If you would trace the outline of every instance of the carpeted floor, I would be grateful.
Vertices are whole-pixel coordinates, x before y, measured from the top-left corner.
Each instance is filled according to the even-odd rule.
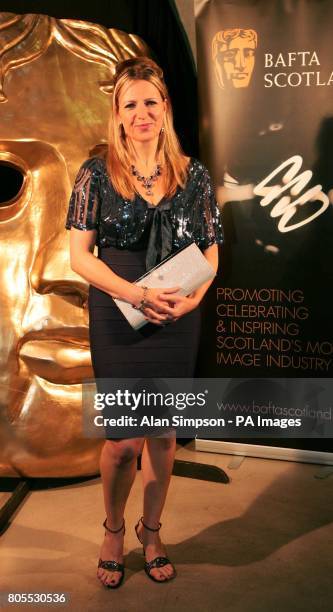
[[[217,465],[225,469],[232,481],[226,485],[172,476],[167,502],[163,515],[161,535],[178,572],[177,579],[167,584],[156,584],[149,580],[142,569],[142,552],[134,533],[134,525],[141,513],[142,501],[141,475],[138,471],[126,510],[125,582],[119,590],[109,591],[102,587],[95,577],[99,548],[104,532],[102,526],[104,515],[101,486],[99,478],[80,484],[31,493],[13,518],[11,526],[1,537],[0,564],[1,591],[18,592],[67,592],[70,603],[54,608],[60,610],[128,612],[154,611],[165,612],[217,612],[221,611],[240,612],[331,612],[333,608],[333,473],[318,479],[322,468],[318,465],[246,458],[237,469],[230,469],[231,456],[194,452],[191,445],[177,450],[177,458]],[[44,606],[8,606],[12,609],[42,610]]]

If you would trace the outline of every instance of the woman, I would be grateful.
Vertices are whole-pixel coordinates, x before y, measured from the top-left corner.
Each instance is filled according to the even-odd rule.
[[[93,367],[96,379],[111,377],[189,377],[193,375],[199,335],[200,317],[198,305],[212,281],[206,283],[187,297],[178,295],[178,286],[163,289],[144,289],[135,285],[134,281],[164,258],[194,240],[215,269],[218,265],[218,243],[222,243],[222,228],[208,172],[200,162],[183,154],[173,127],[171,106],[162,71],[151,59],[142,57],[122,62],[117,66],[113,89],[108,152],[106,157],[93,157],[84,162],[77,176],[70,202],[66,225],[70,232],[71,268],[90,283],[89,291],[90,341]],[[144,491],[143,516],[135,527],[137,535],[144,548],[146,574],[155,581],[164,582],[175,577],[175,568],[167,557],[159,536],[160,518],[164,506],[174,460],[176,440],[169,432],[168,436],[124,439],[107,439],[102,451],[100,464],[106,513],[104,541],[102,545],[97,575],[102,583],[109,588],[119,588],[124,576],[123,557],[124,509],[136,473],[137,457],[142,451],[142,472]],[[111,299],[120,298],[141,309],[148,323],[138,331],[133,330]],[[98,258],[92,253],[97,242]]]

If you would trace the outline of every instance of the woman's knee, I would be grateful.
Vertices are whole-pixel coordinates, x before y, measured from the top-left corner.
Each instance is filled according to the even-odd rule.
[[[125,465],[134,461],[142,451],[143,441],[136,439],[134,440],[107,440],[105,444],[107,453],[111,455],[114,462],[119,466]]]

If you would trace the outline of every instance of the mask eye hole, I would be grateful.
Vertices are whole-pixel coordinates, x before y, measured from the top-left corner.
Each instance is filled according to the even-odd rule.
[[[24,180],[24,174],[21,169],[14,165],[10,163],[0,160],[0,183],[1,187],[0,194],[0,206],[7,206],[12,204],[15,199],[19,196],[23,186]]]
[[[32,193],[32,180],[31,173],[25,161],[15,154],[0,150],[0,223],[13,220],[16,216],[30,201]]]

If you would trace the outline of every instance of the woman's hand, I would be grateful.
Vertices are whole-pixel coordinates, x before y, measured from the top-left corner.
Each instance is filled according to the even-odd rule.
[[[166,298],[163,297],[162,299],[167,299],[170,306],[172,306],[172,318],[167,322],[173,322],[178,320],[182,316],[195,309],[199,305],[199,300],[191,294],[188,296],[183,296],[178,294],[176,295],[170,295]]]
[[[176,293],[179,291],[180,287],[176,287],[160,289],[154,288],[149,288],[146,293],[145,301],[147,305],[142,311],[146,319],[150,322],[157,325],[162,325],[174,319],[174,311],[173,302],[169,303],[171,299],[176,297]]]
[[[135,307],[140,308],[144,315],[146,320],[157,325],[164,325],[168,323],[176,321],[182,316],[193,310],[198,306],[213,280],[212,278],[187,296],[183,296],[178,294],[180,287],[166,288],[163,289],[149,288],[142,294],[143,288],[132,283],[132,291],[135,291],[134,299],[129,300]],[[216,272],[218,267],[218,245],[214,243],[203,252],[207,260]],[[142,309],[140,305],[144,296],[147,306]]]

